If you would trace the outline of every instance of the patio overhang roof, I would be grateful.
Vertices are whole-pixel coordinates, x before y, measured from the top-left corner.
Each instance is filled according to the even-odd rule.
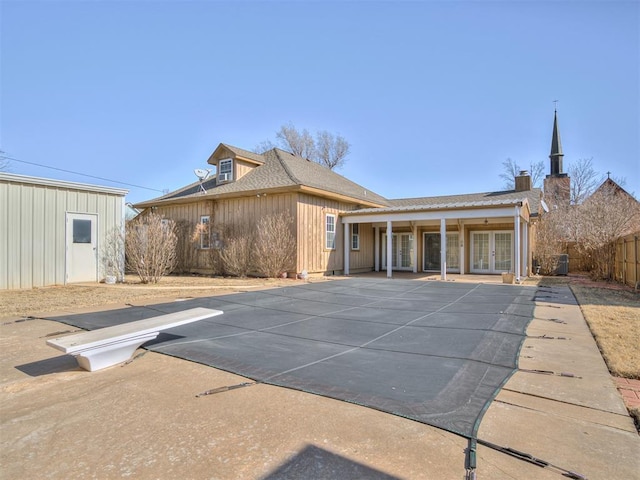
[[[447,219],[472,219],[492,217],[492,218],[501,217],[513,219],[516,214],[525,220],[529,220],[530,214],[529,202],[526,198],[521,200],[469,202],[453,204],[423,205],[369,209],[364,209],[355,211],[343,212],[341,216],[344,223],[371,223],[391,221],[423,221]]]

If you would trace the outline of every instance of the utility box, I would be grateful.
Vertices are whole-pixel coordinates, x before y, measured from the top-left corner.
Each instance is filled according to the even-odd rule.
[[[568,254],[562,254],[558,256],[558,263],[554,273],[556,275],[568,275],[569,265],[569,258]]]

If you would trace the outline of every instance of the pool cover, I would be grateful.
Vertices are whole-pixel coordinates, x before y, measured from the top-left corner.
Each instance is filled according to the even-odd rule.
[[[256,381],[300,390],[366,406],[435,426],[469,438],[475,438],[482,415],[501,387],[517,368],[518,357],[527,326],[533,316],[535,288],[521,286],[383,279],[352,278],[259,291],[193,299],[179,302],[55,318],[51,319],[87,329],[104,327],[195,307],[205,307],[224,310],[222,315],[165,331],[145,348],[229,371]]]

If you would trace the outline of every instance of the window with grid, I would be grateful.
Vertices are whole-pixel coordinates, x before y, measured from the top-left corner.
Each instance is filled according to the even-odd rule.
[[[326,226],[325,231],[325,248],[330,250],[335,249],[336,225],[336,216],[333,214],[327,214],[325,222]]]
[[[200,222],[198,227],[199,231],[200,243],[200,249],[206,249],[210,248],[210,241],[211,237],[210,232],[210,216],[200,216]]]
[[[218,175],[218,181],[232,181],[232,159],[226,159],[220,161],[218,167],[219,168]]]
[[[352,250],[359,250],[359,224],[352,224],[351,226],[352,230],[351,241],[351,246]]]

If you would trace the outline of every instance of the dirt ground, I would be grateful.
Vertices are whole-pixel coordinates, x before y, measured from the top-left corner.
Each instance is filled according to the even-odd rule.
[[[163,298],[189,298],[222,294],[259,289],[302,284],[304,280],[287,279],[239,278],[197,276],[164,276],[158,284],[142,284],[136,276],[126,276],[124,283],[110,285],[90,283],[15,290],[0,290],[0,317],[24,317],[63,312],[67,309],[82,307],[105,307],[143,301],[154,301]],[[311,279],[311,281],[322,281],[322,279]]]

